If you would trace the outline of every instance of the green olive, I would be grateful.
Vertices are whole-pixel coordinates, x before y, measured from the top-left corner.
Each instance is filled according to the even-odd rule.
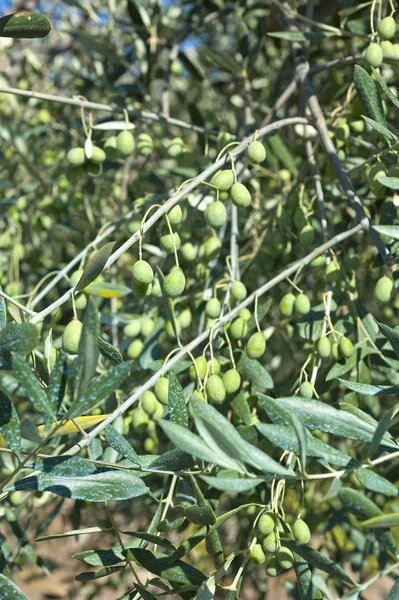
[[[213,374],[208,377],[206,384],[206,393],[209,400],[214,403],[218,404],[223,403],[226,397],[226,390],[222,379],[220,376]]]
[[[257,332],[252,334],[248,341],[246,345],[246,353],[249,358],[254,359],[260,358],[264,354],[266,347],[266,341],[264,336],[261,332]]]
[[[83,323],[77,319],[73,319],[65,328],[62,337],[62,347],[64,351],[70,354],[78,354],[78,349],[83,327]]]
[[[247,151],[249,160],[254,164],[259,164],[263,163],[266,158],[266,150],[264,146],[260,141],[254,141],[249,144]]]

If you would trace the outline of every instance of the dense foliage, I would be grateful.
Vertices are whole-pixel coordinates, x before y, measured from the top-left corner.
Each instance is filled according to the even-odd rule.
[[[35,13],[22,12],[0,19],[1,73],[0,77],[1,199],[0,244],[0,598],[26,599],[13,580],[34,562],[47,574],[52,568],[39,554],[54,536],[52,524],[63,511],[70,525],[55,537],[60,545],[78,537],[85,549],[74,555],[83,568],[68,592],[69,598],[102,598],[106,586],[114,598],[268,598],[283,587],[288,599],[358,599],[382,578],[389,600],[399,598],[398,408],[399,374],[399,336],[396,262],[399,250],[398,88],[399,41],[393,0],[269,1],[262,2],[126,0],[118,2],[33,2]]]

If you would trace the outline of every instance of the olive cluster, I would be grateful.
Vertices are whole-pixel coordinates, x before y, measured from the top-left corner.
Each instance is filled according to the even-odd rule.
[[[364,52],[364,59],[366,64],[370,67],[378,68],[382,65],[385,56],[399,57],[399,44],[390,42],[394,36],[396,31],[396,24],[393,16],[387,16],[381,20],[378,32],[380,43],[375,42],[371,42]]]

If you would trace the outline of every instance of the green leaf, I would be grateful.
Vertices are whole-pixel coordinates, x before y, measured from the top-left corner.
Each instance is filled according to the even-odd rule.
[[[43,14],[35,12],[30,13],[25,11],[11,14],[0,18],[0,37],[21,38],[42,38],[48,35],[52,26],[50,20]]]
[[[81,396],[77,404],[75,404],[70,413],[70,417],[81,415],[90,411],[97,404],[107,399],[110,394],[117,390],[129,375],[131,368],[131,362],[124,362],[114,367],[110,370],[95,378],[86,390]]]
[[[6,302],[3,296],[0,296],[0,329],[4,328],[6,326],[7,320],[7,311]],[[2,287],[0,285],[0,291],[2,291]]]
[[[388,496],[398,496],[398,490],[396,486],[392,483],[383,477],[369,469],[361,468],[355,470],[356,477],[363,486],[368,490]]]
[[[273,152],[279,160],[291,173],[294,177],[298,174],[298,170],[296,166],[295,159],[288,147],[285,143],[283,138],[278,134],[268,137],[268,142]]]
[[[202,506],[195,505],[193,506],[186,506],[184,509],[184,515],[190,523],[202,526],[207,525],[213,525],[216,521],[214,513],[210,506],[206,505]]]
[[[389,594],[386,599],[387,600],[397,600],[399,597],[399,579],[397,579],[392,588]]]
[[[319,401],[313,400],[306,400],[298,397],[280,398],[276,400],[258,393],[259,401],[271,420],[276,423],[291,426],[290,414],[295,413],[309,429],[318,429],[322,431],[340,436],[367,442],[371,442],[375,429],[372,425],[363,421],[358,417],[345,411],[340,410]],[[392,448],[397,448],[396,444],[386,434],[383,439],[383,444]]]
[[[396,405],[383,415],[378,424],[369,447],[367,455],[368,458],[372,457],[377,451],[383,437],[387,431],[390,425],[392,417],[395,415],[398,410],[398,405]]]
[[[390,177],[381,175],[377,178],[379,182],[380,183],[389,189],[398,190],[399,188],[399,178],[397,177]],[[397,230],[398,228],[393,226],[389,226]],[[374,228],[378,231],[378,226]]]
[[[176,551],[176,546],[171,542],[167,538],[147,532],[129,532],[123,531],[122,533],[125,535],[131,535],[145,541],[159,546],[164,547],[172,551]]]
[[[158,597],[153,594],[146,589],[137,584],[135,584],[135,589],[134,591],[138,593],[140,597],[144,600],[158,600]],[[131,600],[132,597],[126,596],[119,599],[117,600]]]
[[[107,576],[125,569],[125,565],[121,566],[113,566],[103,567],[95,571],[91,571],[78,574],[75,578],[78,581],[92,581]]]
[[[332,560],[319,552],[305,545],[298,544],[298,543],[291,539],[284,539],[283,545],[285,545],[298,555],[302,557],[307,563],[329,574],[330,576],[335,577],[346,583],[355,585],[355,583],[351,577],[336,563]]]
[[[399,387],[395,386],[390,386],[374,385],[364,384],[341,379],[339,378],[340,383],[349,389],[363,395],[374,396],[382,396],[387,395],[394,394],[399,392]]]
[[[85,391],[96,371],[98,362],[99,352],[98,341],[100,334],[100,318],[98,310],[93,300],[89,298],[85,312],[82,331],[78,349],[78,353],[73,364],[73,368],[69,373],[69,380],[73,388],[73,395],[74,399],[80,401],[82,395]]]
[[[124,285],[111,283],[107,282],[102,282],[100,283],[93,283],[85,288],[85,293],[94,296],[104,298],[118,298],[126,296],[131,293],[131,288]]]
[[[395,96],[386,83],[384,79],[379,72],[379,70],[373,68],[373,74],[375,77],[378,84],[383,92],[387,95],[389,99],[396,107],[397,108],[399,108],[399,99]]]
[[[30,489],[41,491],[50,491],[59,496],[92,502],[103,502],[111,500],[124,500],[140,496],[146,494],[148,489],[141,479],[127,471],[117,470],[98,471],[90,476],[72,477],[67,477],[55,476],[45,473],[41,473],[37,475],[23,478],[7,488],[6,491],[10,491]]]
[[[335,32],[302,32],[298,31],[294,32],[281,31],[279,32],[269,32],[266,34],[270,37],[281,39],[292,42],[318,41],[337,35]]]
[[[354,70],[354,81],[356,90],[363,105],[367,116],[383,126],[386,126],[386,122],[382,104],[377,84],[370,76],[365,69],[358,65],[355,65]]]
[[[21,447],[21,428],[18,414],[12,402],[4,392],[0,390],[0,433],[3,437],[8,447],[16,453],[19,454]]]
[[[39,331],[38,327],[32,324],[28,323],[19,324],[15,323],[11,323],[4,326],[0,331],[0,350],[7,350],[13,352],[24,354],[30,353],[38,345],[39,339]]]
[[[39,459],[35,462],[34,467],[35,469],[58,476],[65,477],[85,476],[90,475],[96,471],[95,465],[90,461],[79,456],[73,456],[66,455],[62,456],[55,456],[44,459]]]
[[[272,389],[274,385],[273,381],[270,375],[264,367],[255,359],[250,359],[245,352],[243,352],[238,362],[238,368],[241,374],[242,378],[248,379],[252,384],[256,385],[262,389]]]
[[[399,526],[399,513],[389,513],[385,514],[378,516],[371,518],[361,523],[360,526],[361,528],[384,529]]]
[[[8,578],[4,575],[0,573],[0,587],[3,600],[29,600],[14,583]]]
[[[220,491],[239,493],[247,492],[254,488],[261,483],[265,482],[263,479],[253,478],[220,477],[206,476],[201,476],[201,478],[212,487]]]
[[[252,421],[251,409],[248,400],[249,395],[248,392],[241,390],[230,403],[231,407],[237,415],[243,422],[246,426],[250,426]]]
[[[289,471],[256,447],[250,444],[243,439],[232,424],[217,410],[212,406],[200,400],[192,399],[192,405],[196,427],[202,436],[206,435],[206,443],[216,440],[216,446],[222,444],[224,450],[228,452],[231,451],[233,456],[238,457],[242,461],[254,467],[263,473],[267,473],[279,477],[286,477],[290,478],[294,476],[293,472]]]
[[[51,421],[56,421],[56,415],[51,407],[46,393],[40,384],[31,368],[23,356],[13,353],[12,360],[13,373],[18,382],[25,390],[29,399],[33,404],[36,410],[44,414],[47,419]]]
[[[268,312],[272,304],[272,300],[269,298],[263,303],[258,305],[257,310],[257,319],[259,323],[261,322],[264,317]],[[247,322],[247,327],[248,333],[255,329],[257,325],[255,317],[255,314],[252,314],[250,318]]]
[[[126,549],[138,546],[141,542],[137,539],[130,542],[125,543],[123,548],[120,546],[116,546],[106,550],[100,550],[102,549],[82,551],[71,556],[74,558],[92,566],[111,566],[125,561],[126,559],[122,552],[124,548]]]
[[[306,469],[307,445],[307,433],[305,428],[301,420],[293,412],[291,415],[291,420],[298,440],[300,453],[301,467],[304,472]]]
[[[300,449],[298,439],[293,429],[291,424],[288,426],[272,424],[256,423],[257,430],[279,448],[292,452],[299,453]],[[343,453],[315,437],[309,432],[307,432],[307,455],[317,458],[322,458],[331,464],[345,467],[356,463],[351,456]]]
[[[52,369],[49,379],[47,391],[47,396],[51,407],[56,411],[62,401],[65,390],[64,377],[66,373],[65,365],[67,354],[60,349],[57,353],[57,357]]]
[[[168,403],[169,414],[171,422],[188,428],[188,416],[186,404],[185,402],[182,388],[176,376],[171,372],[169,378]]]
[[[398,139],[397,136],[393,133],[386,127],[382,125],[373,119],[370,118],[363,115],[363,119],[376,131],[382,135],[389,140],[393,140],[394,141]],[[384,183],[381,179],[397,179],[395,178],[383,177],[379,177],[378,180],[379,182],[388,187],[390,187],[389,185]],[[393,188],[396,189],[398,188]]]
[[[169,556],[165,554],[146,550],[139,548],[131,548],[124,553],[128,559],[133,561],[138,565],[144,568],[158,576],[172,583],[180,586],[189,585],[199,586],[206,578],[204,574],[190,565],[179,560],[174,562],[172,566],[169,562]]]
[[[174,364],[170,370],[173,373],[177,376],[182,372],[188,369],[192,364],[191,360],[181,360]],[[157,360],[149,363],[147,366],[148,369],[155,372],[161,370],[164,364],[164,360]]]
[[[115,131],[132,130],[136,127],[133,123],[127,122],[124,120],[117,121],[109,121],[97,124],[91,128],[104,131]]]
[[[381,323],[377,322],[379,328],[381,332],[391,345],[394,351],[398,359],[399,357],[399,333],[393,329],[388,326]],[[0,334],[1,336],[1,331]]]
[[[326,502],[330,501],[334,499],[338,496],[339,492],[343,485],[341,479],[337,477],[335,477],[332,482],[324,497],[322,498],[322,502]]]
[[[399,226],[385,225],[379,225],[377,226],[373,226],[373,230],[374,228],[379,234],[390,236],[392,239],[399,240]]]
[[[307,562],[298,554],[294,553],[295,562],[294,563],[294,568],[297,580],[297,584],[299,595],[301,600],[322,600],[322,595],[319,589],[314,584],[312,578],[312,573]]]
[[[93,282],[102,272],[112,252],[115,242],[110,242],[94,252],[90,257],[85,267],[82,275],[74,290],[76,292],[81,291]]]
[[[99,350],[102,355],[109,360],[112,364],[116,365],[123,362],[123,357],[121,353],[110,343],[105,340],[101,337],[99,337],[98,342]]]
[[[141,462],[137,454],[133,448],[122,434],[117,431],[112,425],[108,425],[104,431],[105,437],[109,445],[115,450],[122,456],[140,467]]]

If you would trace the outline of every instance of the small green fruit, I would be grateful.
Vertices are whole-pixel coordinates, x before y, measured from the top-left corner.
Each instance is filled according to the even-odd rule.
[[[174,253],[174,248],[175,246],[177,251],[180,248],[181,242],[179,234],[175,232],[174,231],[173,236],[170,234],[165,234],[161,236],[160,241],[163,250],[169,253]]]
[[[258,544],[255,544],[251,551],[250,556],[250,560],[256,563],[257,564],[262,564],[265,562],[266,558],[261,544],[257,543]]]
[[[231,293],[232,297],[235,301],[240,302],[244,300],[247,296],[247,290],[244,284],[240,281],[235,280],[232,284],[231,289]]]
[[[331,355],[331,343],[328,337],[324,336],[319,340],[317,348],[319,354],[321,358],[329,358]]]
[[[300,397],[302,397],[306,399],[311,399],[313,396],[313,388],[310,382],[306,381],[301,384],[299,392]]]
[[[384,57],[387,56],[394,56],[394,46],[392,42],[388,40],[386,40],[381,42],[381,48]]]
[[[177,204],[169,211],[167,215],[170,223],[172,225],[177,225],[181,223],[183,219],[183,215],[181,207]]]
[[[295,295],[291,293],[287,293],[289,294],[284,295],[280,302],[279,307],[279,311],[281,316],[285,318],[288,318],[292,316],[294,307],[295,299]]]
[[[205,312],[208,317],[211,318],[215,319],[219,317],[221,310],[221,304],[217,297],[212,297],[207,303],[205,308]]]
[[[176,339],[176,335],[175,330],[176,328],[177,335],[180,335],[181,331],[181,327],[178,321],[175,322],[175,329],[173,328],[172,321],[168,320],[165,325],[165,331],[168,337],[172,339]]]
[[[385,275],[378,280],[374,290],[374,298],[378,304],[385,304],[389,302],[391,298],[393,289],[393,281],[387,276]]]
[[[311,307],[309,298],[304,294],[302,293],[296,297],[294,304],[294,311],[297,316],[303,316],[309,313]]]
[[[117,146],[117,137],[115,136],[110,136],[105,140],[104,145],[104,150],[108,159],[112,160],[116,158],[118,153]]]
[[[334,360],[337,361],[341,360],[342,358],[341,352],[340,350],[340,346],[338,342],[334,342],[331,347],[331,354]]]
[[[263,513],[260,518],[258,522],[258,528],[260,535],[266,537],[274,531],[276,522],[275,519],[275,515],[273,511],[268,511]]]
[[[82,332],[83,324],[80,320],[74,319],[65,327],[62,337],[62,347],[64,351],[70,354],[77,354],[80,340]]]
[[[191,365],[189,371],[189,376],[192,381],[197,381],[197,371],[199,376],[200,380],[204,379],[207,372],[208,365],[207,364],[206,358],[202,355],[195,359],[195,363],[197,368],[197,370],[194,365]]]
[[[259,164],[263,163],[266,158],[266,150],[264,146],[261,142],[257,141],[252,141],[249,145],[247,150],[249,159],[251,163],[255,164]]]
[[[151,266],[148,262],[143,260],[139,260],[134,264],[133,269],[133,278],[135,282],[141,285],[148,285],[152,282],[154,277],[153,270]]]
[[[239,340],[247,334],[247,324],[245,320],[241,317],[237,317],[231,324],[231,325],[228,332],[229,332],[229,336],[235,340]]]
[[[148,338],[151,334],[155,326],[155,322],[151,319],[147,318],[142,321],[141,320],[140,332],[143,338]]]
[[[70,165],[75,167],[80,166],[84,164],[86,159],[84,148],[78,147],[69,150],[67,154],[67,160]]]
[[[186,242],[181,248],[181,255],[184,261],[189,262],[191,262],[195,260],[197,254],[196,250],[194,246],[191,242]]]
[[[391,16],[387,16],[381,20],[379,27],[378,33],[381,40],[390,40],[395,35],[396,29],[396,24],[394,18]]]
[[[295,561],[294,556],[292,552],[289,548],[282,546],[278,549],[277,554],[277,559],[279,564],[282,568],[286,570],[291,569]]]
[[[315,238],[315,232],[313,227],[309,224],[307,224],[301,229],[300,234],[300,243],[304,246],[311,246]]]
[[[139,155],[144,156],[146,157],[151,155],[153,150],[153,141],[150,135],[143,133],[138,136],[137,143],[137,151]]]
[[[383,54],[380,46],[376,42],[371,42],[365,52],[365,59],[370,66],[376,68],[380,67],[383,61]]]
[[[186,308],[180,313],[178,317],[178,321],[182,329],[184,329],[190,326],[192,322],[192,313],[190,308]]]
[[[150,453],[154,451],[156,444],[155,440],[153,438],[149,437],[145,439],[143,445],[143,449],[146,451],[144,452]]]
[[[251,317],[251,313],[249,309],[248,308],[244,308],[239,311],[238,316],[244,318],[244,319],[247,323]]]
[[[248,189],[241,183],[237,182],[232,185],[231,191],[231,198],[234,205],[240,208],[243,207],[243,208],[248,207],[251,203],[251,195]]]
[[[116,147],[118,152],[121,156],[126,157],[131,155],[135,147],[135,142],[134,137],[130,130],[125,130],[121,131],[118,135],[116,139]]]
[[[92,155],[90,159],[89,158],[90,162],[91,162],[95,164],[99,164],[103,163],[106,159],[106,154],[103,149],[97,146],[93,146],[92,151]]]
[[[179,268],[170,272],[166,277],[164,281],[164,289],[167,296],[171,298],[175,298],[181,296],[185,288],[186,282],[185,276],[182,270]]]
[[[208,377],[206,384],[206,393],[208,398],[211,402],[219,404],[219,403],[223,403],[226,397],[226,390],[222,378],[217,375],[213,374]]]
[[[185,147],[184,141],[180,138],[176,138],[172,139],[168,147],[168,148],[167,152],[170,157],[175,158],[179,156],[183,151]]]
[[[266,347],[266,341],[263,334],[261,332],[257,332],[252,334],[248,341],[246,345],[246,353],[249,358],[254,359],[260,358],[264,354]]]
[[[141,339],[137,339],[132,341],[129,345],[127,349],[127,356],[131,359],[137,359],[141,354],[144,347],[144,343]]]
[[[350,129],[346,119],[340,119],[338,123],[335,128],[335,134],[338,140],[344,141],[349,137],[350,133]]]
[[[327,266],[325,272],[325,277],[326,281],[330,283],[335,282],[339,279],[340,275],[340,267],[338,263],[334,260],[332,260]]]
[[[232,186],[234,182],[234,172],[230,169],[225,169],[227,170],[222,170],[215,173],[211,179],[210,183],[217,188],[222,191],[229,191]]]
[[[305,521],[301,519],[297,519],[294,523],[292,527],[292,533],[295,540],[300,544],[307,544],[310,542],[311,536],[310,530],[308,526]]]
[[[273,531],[265,537],[262,543],[263,548],[265,552],[275,553],[277,551],[278,545],[278,539],[277,535],[275,531]]]
[[[276,556],[272,556],[268,561],[266,565],[266,574],[270,577],[276,577],[280,574],[281,570],[281,569]]]
[[[132,291],[135,297],[141,299],[145,298],[150,292],[151,290],[151,286],[147,284],[141,284],[136,281],[133,278],[132,283]]]
[[[226,221],[226,209],[223,203],[219,201],[215,201],[208,205],[205,213],[205,217],[207,222],[212,228],[217,229],[223,226]]]
[[[233,394],[237,392],[240,386],[241,382],[241,378],[239,373],[237,369],[232,368],[227,371],[222,375],[222,379],[227,395]]]
[[[158,403],[157,399],[155,395],[152,391],[149,390],[145,392],[144,393],[141,399],[141,405],[146,414],[150,416],[155,413],[158,407]]]
[[[157,400],[163,405],[168,405],[168,397],[169,385],[169,381],[167,377],[161,376],[157,381],[155,385],[154,390]]]
[[[148,423],[149,425],[149,420],[148,416],[142,408],[138,407],[132,414],[132,427],[135,431],[139,433],[143,433],[147,431]]]
[[[352,341],[348,338],[344,336],[340,338],[339,345],[340,352],[342,356],[343,357],[347,359],[351,357],[353,354],[354,350]]]
[[[219,254],[222,244],[217,236],[212,236],[205,241],[203,246],[204,250],[204,258],[208,261],[214,259]]]

